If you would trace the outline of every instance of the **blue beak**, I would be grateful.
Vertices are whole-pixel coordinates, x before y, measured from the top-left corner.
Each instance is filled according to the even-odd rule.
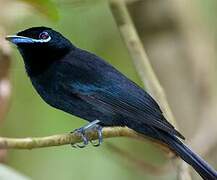
[[[22,43],[25,44],[40,43],[46,43],[50,41],[51,39],[50,35],[47,39],[36,39],[22,36],[14,35],[9,35],[11,36],[6,36],[6,40],[7,40],[17,45]]]
[[[28,43],[26,44],[33,43],[34,43],[34,39],[22,36],[12,35],[8,36],[7,35],[6,40],[7,40],[17,45],[17,44],[24,43]]]

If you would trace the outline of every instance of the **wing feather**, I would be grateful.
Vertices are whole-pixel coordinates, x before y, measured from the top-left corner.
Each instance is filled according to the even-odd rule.
[[[80,61],[67,61],[62,64],[65,70],[64,77],[64,81],[61,80],[62,78],[60,77],[60,82],[65,89],[66,93],[70,93],[75,95],[87,103],[93,105],[97,110],[101,110],[103,112],[111,112],[126,118],[130,121],[129,123],[149,126],[154,128],[159,129],[184,139],[184,138],[164,117],[160,108],[154,99],[147,93],[133,82],[127,78],[113,67],[98,57],[93,55],[91,56],[86,52],[82,51],[82,56],[80,51],[76,56],[76,53],[72,54]],[[65,80],[71,81],[70,82],[64,83]],[[125,123],[126,127],[128,125]]]
[[[92,86],[91,91],[86,92],[86,88],[90,88],[91,87],[86,87],[86,85],[81,86],[81,84],[79,84],[79,90],[77,94],[76,92],[76,95],[88,103],[91,104],[97,108],[98,107],[103,108],[104,110],[112,112],[127,118],[137,123],[143,124],[149,126],[159,129],[160,129],[169,133],[177,136],[183,139],[185,138],[169,123],[169,122],[165,120],[163,115],[162,115],[161,111],[157,112],[158,111],[154,112],[152,108],[144,104],[141,106],[146,108],[142,109],[135,105],[130,103],[123,98],[125,96],[114,96],[114,92],[107,91],[109,90],[107,89],[102,89],[95,87],[94,89]],[[81,87],[84,87],[83,91],[82,92]],[[158,113],[160,112],[161,114]]]

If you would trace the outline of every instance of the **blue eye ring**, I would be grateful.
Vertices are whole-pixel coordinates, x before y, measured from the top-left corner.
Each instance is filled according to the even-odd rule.
[[[39,39],[44,40],[49,38],[50,36],[48,32],[44,31],[39,34]]]

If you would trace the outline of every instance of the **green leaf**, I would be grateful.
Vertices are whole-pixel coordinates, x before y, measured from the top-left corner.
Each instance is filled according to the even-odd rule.
[[[55,3],[50,0],[20,0],[23,1],[28,4],[32,6],[40,12],[50,18],[51,20],[56,21],[59,19],[57,7]]]

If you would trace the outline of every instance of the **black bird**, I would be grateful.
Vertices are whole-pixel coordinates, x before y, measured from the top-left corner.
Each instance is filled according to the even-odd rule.
[[[165,144],[198,172],[203,179],[210,180],[217,180],[217,172],[196,154],[190,150],[187,146],[183,144],[179,138],[185,139],[165,118],[155,100],[141,88],[101,58],[89,52],[78,48],[58,32],[46,27],[34,27],[20,32],[13,36],[7,36],[6,39],[17,45],[18,49],[22,55],[27,73],[32,83],[36,90],[45,102],[54,107],[84,119],[91,123],[75,131],[82,136],[84,142],[84,146],[88,144],[88,140],[85,135],[85,131],[93,129],[97,131],[99,136],[99,142],[96,146],[102,143],[102,139],[101,128],[105,126],[127,126],[137,132],[155,139]]]

